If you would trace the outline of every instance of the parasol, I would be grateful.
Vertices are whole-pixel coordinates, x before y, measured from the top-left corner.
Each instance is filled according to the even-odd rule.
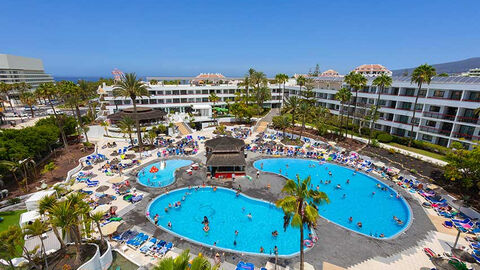
[[[103,192],[109,189],[109,187],[105,185],[103,185],[99,187],[94,191],[99,192]]]
[[[152,173],[156,173],[160,170],[155,166],[152,166],[149,172]]]
[[[71,186],[71,188],[72,190],[77,191],[82,189],[88,186],[87,185],[86,183],[77,183]]]
[[[106,226],[101,227],[102,234],[105,235],[110,235],[116,232],[118,228],[121,223],[122,222],[111,222],[105,225]]]
[[[471,263],[475,263],[476,261],[474,257],[469,253],[464,250],[461,249],[453,248],[451,251],[454,256],[463,261]]]
[[[115,177],[113,178],[108,180],[109,183],[114,184],[120,183],[124,181],[124,178],[122,177]]]
[[[100,205],[98,206],[94,209],[89,212],[92,214],[99,212],[106,213],[110,208],[110,206],[108,205]]]

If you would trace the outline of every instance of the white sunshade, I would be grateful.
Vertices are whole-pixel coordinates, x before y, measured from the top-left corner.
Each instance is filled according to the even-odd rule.
[[[34,210],[33,211],[29,211],[21,214],[20,217],[19,225],[22,227],[27,224],[28,224],[28,222],[32,221],[32,222],[41,217],[38,211]]]
[[[40,191],[32,194],[25,202],[27,209],[27,210],[31,211],[37,209],[38,207],[38,201],[40,201],[43,197],[48,196],[49,196],[55,193],[55,190],[47,190],[43,191]]]

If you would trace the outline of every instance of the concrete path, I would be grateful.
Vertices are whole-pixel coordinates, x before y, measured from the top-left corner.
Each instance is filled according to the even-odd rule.
[[[273,117],[279,115],[280,111],[280,109],[276,108],[272,108],[265,116],[258,121],[253,131],[255,133],[260,133],[265,131],[270,123],[272,122]]]

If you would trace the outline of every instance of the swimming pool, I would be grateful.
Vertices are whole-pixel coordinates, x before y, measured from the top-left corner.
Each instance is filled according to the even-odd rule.
[[[319,206],[319,214],[330,221],[353,231],[369,236],[380,238],[382,232],[386,238],[394,237],[405,229],[409,225],[411,218],[410,208],[406,202],[400,195],[397,199],[397,193],[392,189],[380,181],[363,173],[354,174],[353,170],[338,165],[327,163],[321,165],[318,161],[305,159],[283,158],[261,159],[254,162],[254,167],[260,170],[263,162],[263,171],[280,174],[294,180],[297,173],[301,179],[311,176],[311,183],[315,190],[319,185],[320,191],[326,192],[330,200],[330,204],[323,204]],[[404,223],[399,225],[392,217],[395,216]],[[361,228],[357,227],[357,222],[363,223]],[[325,180],[331,180],[331,184],[325,184]],[[351,216],[353,221],[348,221]],[[349,178],[349,184],[345,183]],[[386,191],[381,189],[387,187]],[[336,188],[339,183],[340,188]]]
[[[158,197],[152,201],[148,208],[150,218],[153,222],[155,214],[159,215],[158,226],[179,236],[201,244],[237,252],[259,254],[260,247],[264,248],[266,255],[271,255],[275,246],[277,246],[279,255],[284,256],[294,255],[299,252],[299,229],[288,226],[284,233],[283,226],[283,211],[277,208],[274,204],[248,197],[241,194],[237,197],[235,191],[219,187],[215,192],[210,186],[205,188],[193,189],[184,188],[172,191]],[[170,204],[181,201],[186,192],[190,193],[178,208],[172,207],[167,213],[163,210]],[[211,228],[208,233],[204,232],[202,222],[205,215],[208,219]],[[277,230],[279,234],[276,238],[272,236],[272,232]],[[168,229],[168,222],[172,223],[172,228]],[[305,230],[305,238],[308,238],[308,230]],[[250,212],[252,216],[251,220],[247,216]],[[234,235],[237,229],[239,235]]]
[[[165,167],[159,162],[149,165],[142,169],[137,175],[139,183],[149,187],[163,187],[167,186],[171,184],[175,181],[175,171],[179,168],[189,165],[193,163],[191,160],[175,159],[170,159],[165,161]],[[149,171],[154,165],[159,171],[155,173]]]

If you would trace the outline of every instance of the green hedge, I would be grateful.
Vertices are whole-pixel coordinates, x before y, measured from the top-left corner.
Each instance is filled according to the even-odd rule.
[[[383,143],[388,143],[392,141],[393,140],[393,136],[389,134],[385,133],[384,134],[380,134],[377,136],[377,140]]]

